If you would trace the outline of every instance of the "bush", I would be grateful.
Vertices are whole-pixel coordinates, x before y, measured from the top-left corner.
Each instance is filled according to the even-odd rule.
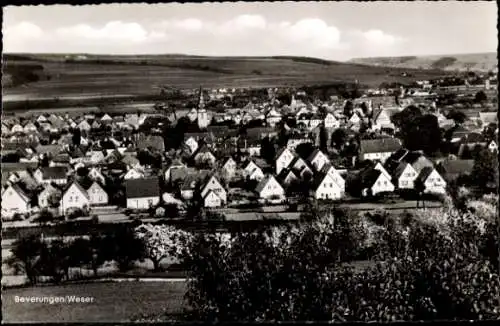
[[[492,266],[478,248],[482,231],[473,223],[474,217],[467,218],[452,210],[447,211],[441,225],[411,219],[402,224],[398,218],[385,221],[386,226],[373,228],[370,242],[363,220],[338,212],[318,212],[319,219],[298,226],[263,228],[255,232],[227,235],[224,239],[214,234],[197,234],[194,238],[187,259],[190,279],[187,297],[198,318],[205,321],[288,321],[293,320],[364,321],[429,320],[440,319],[483,319],[500,318],[497,299],[500,295],[500,281]],[[358,270],[346,265],[371,249],[381,260],[373,266]]]
[[[93,224],[97,224],[99,223],[99,219],[98,215],[96,215],[94,214],[91,219],[91,221]]]

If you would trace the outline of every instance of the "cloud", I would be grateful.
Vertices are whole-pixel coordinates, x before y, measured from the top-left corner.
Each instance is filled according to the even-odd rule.
[[[332,25],[329,25],[321,19],[313,18],[308,18],[300,20],[293,24],[286,22],[279,23],[279,26],[289,39],[295,42],[300,43],[307,44],[321,48],[335,48],[340,46],[341,34],[340,30],[336,27]]]
[[[11,27],[6,28],[4,32],[4,36],[7,37],[30,38],[35,38],[40,37],[44,34],[40,27],[33,23],[24,21],[17,24]]]
[[[43,30],[32,22],[22,22],[6,29],[4,35],[4,47],[6,51],[17,52],[77,52],[100,53],[180,53],[204,55],[296,55],[327,58],[348,58],[351,51],[358,56],[374,53],[382,55],[390,52],[399,47],[404,39],[378,29],[364,30],[341,30],[333,24],[315,17],[307,17],[294,21],[269,21],[262,15],[241,14],[225,21],[216,21],[209,18],[202,19],[194,17],[178,18],[146,23],[128,22],[117,20],[98,25],[84,23]]]
[[[392,45],[400,41],[403,41],[403,39],[399,37],[392,35],[386,33],[380,30],[376,29],[372,29],[363,33],[364,38],[369,42],[374,44],[381,45]]]
[[[110,21],[101,28],[97,28],[84,24],[80,24],[75,26],[59,28],[55,31],[57,35],[65,38],[70,37],[80,38],[93,40],[116,41],[127,41],[138,42],[145,41],[149,36],[147,31],[138,23],[126,23],[119,21]]]

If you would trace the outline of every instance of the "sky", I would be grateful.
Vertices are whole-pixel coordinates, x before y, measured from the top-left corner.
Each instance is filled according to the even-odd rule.
[[[73,6],[68,5],[10,6],[3,8],[3,52],[42,53],[152,54],[182,54],[228,56],[251,56],[292,55],[314,57],[340,61],[360,57],[448,54],[497,52],[497,9],[495,1],[458,2],[454,1],[429,2],[425,1],[407,2],[297,2],[153,4],[116,4]]]

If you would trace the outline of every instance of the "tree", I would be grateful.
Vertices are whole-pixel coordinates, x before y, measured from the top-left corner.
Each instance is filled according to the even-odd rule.
[[[448,118],[454,120],[455,123],[458,124],[463,124],[467,118],[467,117],[464,112],[455,110],[451,110],[449,114],[448,113]]]
[[[117,263],[119,270],[123,272],[131,269],[135,261],[143,259],[144,255],[144,246],[142,241],[137,238],[133,230],[126,227],[122,227],[107,235],[103,241],[103,247],[106,248],[103,254],[105,258],[112,258]]]
[[[135,228],[135,231],[137,238],[142,240],[144,244],[146,255],[153,263],[155,272],[160,271],[160,262],[165,258],[169,257],[175,261],[186,255],[184,251],[187,249],[189,240],[189,233],[172,226],[145,224],[143,224]]]
[[[266,136],[261,141],[261,157],[265,159],[269,164],[273,164],[275,159],[276,154],[276,150],[273,143],[270,139],[270,138]]]
[[[487,101],[487,96],[484,91],[480,90],[475,94],[475,98],[474,99],[475,103],[482,103]]]
[[[348,100],[345,102],[344,109],[344,115],[347,117],[351,117],[354,111],[354,105],[352,101]]]
[[[321,151],[327,152],[328,148],[328,137],[326,129],[324,126],[322,126],[319,131],[319,147]]]
[[[81,143],[81,130],[78,128],[74,128],[72,131],[72,144],[75,146],[79,146]]]
[[[40,254],[40,269],[42,275],[50,276],[52,281],[55,283],[60,283],[64,278],[69,279],[69,272],[71,257],[68,244],[64,242],[62,238],[50,241],[50,245],[43,246]]]
[[[337,128],[332,134],[331,138],[332,146],[339,150],[341,150],[343,147],[347,139],[347,132],[346,130],[342,128]]]
[[[307,159],[314,150],[314,148],[313,144],[309,142],[299,144],[296,148],[295,151],[301,158],[306,159]]]
[[[54,220],[54,216],[53,215],[50,211],[46,209],[42,209],[39,213],[38,217],[36,219],[37,222],[41,224],[39,225],[44,225]]]
[[[471,174],[471,180],[473,181],[474,185],[478,187],[483,191],[487,192],[498,187],[498,156],[492,153],[487,149],[485,148],[479,152],[476,157]]]
[[[39,272],[40,253],[45,250],[46,244],[42,242],[39,235],[31,235],[31,236],[19,238],[12,245],[12,256],[8,260],[8,265],[14,268],[16,273],[25,273],[30,283],[35,285]]]
[[[478,248],[481,231],[474,222],[478,217],[446,212],[443,222],[435,222],[423,215],[408,219],[403,223],[398,219],[386,218],[381,221],[385,226],[377,227],[367,221],[327,210],[319,213],[319,220],[294,226],[262,228],[254,232],[220,236],[213,234],[195,234],[189,253],[189,284],[187,297],[198,319],[208,321],[278,321],[309,320],[336,321],[377,321],[453,319],[496,319],[500,317],[497,299],[500,295],[500,279]],[[383,260],[368,267],[353,268],[346,264],[370,248],[380,251]]]

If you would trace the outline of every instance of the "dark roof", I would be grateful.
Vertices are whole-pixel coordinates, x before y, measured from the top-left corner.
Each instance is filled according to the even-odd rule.
[[[360,176],[361,180],[362,187],[365,188],[371,188],[376,181],[382,173],[381,171],[377,169],[370,168],[361,172]]]
[[[65,179],[68,171],[66,167],[62,166],[54,166],[52,167],[42,167],[41,170],[43,177],[43,179]]]
[[[360,141],[360,153],[371,153],[390,152],[394,152],[401,148],[401,143],[399,139],[395,138],[388,137],[388,138],[375,139],[363,140]]]
[[[150,178],[136,179],[126,180],[125,184],[126,192],[126,197],[129,198],[157,197],[161,196],[160,195],[159,181],[158,177],[148,177]]]
[[[456,175],[467,174],[471,173],[474,164],[474,160],[468,160],[457,159],[453,160],[445,160],[440,163],[440,168],[445,174],[450,175]]]
[[[474,143],[482,143],[486,142],[486,141],[483,135],[479,133],[475,132],[472,132],[462,137],[462,142],[465,143],[469,144]]]
[[[429,176],[433,171],[435,169],[432,167],[425,166],[420,172],[416,180],[418,180],[422,182],[424,182]]]

